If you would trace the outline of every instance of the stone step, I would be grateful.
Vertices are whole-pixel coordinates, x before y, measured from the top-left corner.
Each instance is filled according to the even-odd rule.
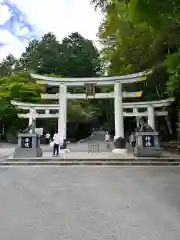
[[[28,161],[35,162],[58,162],[71,161],[75,161],[79,162],[86,161],[94,162],[98,161],[107,162],[119,162],[126,161],[133,162],[137,161],[142,162],[164,162],[162,161],[169,162],[173,162],[177,161],[178,162],[180,161],[180,157],[162,157],[158,158],[148,157],[132,157],[110,158],[98,157],[94,156],[87,158],[89,157],[79,158],[74,158],[66,156],[61,156],[63,157],[48,157],[30,158],[7,158],[6,161],[15,162],[19,162],[17,161],[24,162]]]
[[[102,166],[144,166],[180,166],[180,160],[178,161],[141,161],[135,160],[131,161],[127,160],[113,161],[102,161],[98,160],[94,161],[80,161],[74,160],[69,161],[65,160],[67,161],[8,161],[2,162],[1,161],[0,166],[43,166],[80,166],[84,165],[97,166],[97,165]]]

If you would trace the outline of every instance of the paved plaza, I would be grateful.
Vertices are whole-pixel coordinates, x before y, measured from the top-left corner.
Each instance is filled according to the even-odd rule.
[[[43,240],[132,240],[180,240],[180,167],[116,167],[81,166],[75,167],[71,166],[67,167],[53,166],[18,166],[4,167],[0,166],[0,240],[30,240],[34,239]],[[106,155],[111,154],[111,150],[107,150],[103,141],[103,133],[96,133],[91,137],[81,143],[69,145],[74,155],[81,151],[82,156],[86,151],[89,143],[99,143],[104,150]],[[3,144],[0,150],[1,162],[8,154],[12,154],[16,145],[7,144]],[[43,152],[50,155],[52,150],[49,146],[42,146]]]
[[[113,239],[118,240],[180,240],[180,168],[168,167],[150,167],[148,168],[136,167],[50,167],[13,167],[9,168],[0,168],[0,240],[30,240],[34,239],[43,240],[109,240]]]
[[[0,162],[4,161],[5,159],[12,155],[14,151],[16,146],[17,146],[16,144],[2,143],[0,143]]]

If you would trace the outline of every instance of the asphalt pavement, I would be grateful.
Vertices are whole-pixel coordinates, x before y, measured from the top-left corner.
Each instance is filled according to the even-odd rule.
[[[16,144],[4,143],[0,143],[0,162],[4,161],[5,159],[12,155],[14,151],[16,146],[17,146]]]
[[[96,131],[94,132],[93,132],[91,136],[83,140],[83,143],[103,143],[105,138],[105,132],[103,131]]]
[[[150,167],[146,168],[142,167],[12,167],[10,168],[0,168],[0,240],[30,240],[34,239],[43,240],[131,240],[180,240],[180,167]]]
[[[137,240],[180,240],[180,167],[114,167],[82,166],[76,167],[70,166],[66,167],[50,166],[28,166],[24,167],[13,166],[9,167],[0,167],[0,240],[30,240],[34,239],[43,240]],[[105,148],[103,132],[98,132],[81,143],[73,144],[68,144],[77,151],[87,151],[88,144],[100,144]],[[15,145],[7,145],[0,149],[1,159],[2,157],[13,152]],[[50,146],[42,146],[44,151],[51,150]]]

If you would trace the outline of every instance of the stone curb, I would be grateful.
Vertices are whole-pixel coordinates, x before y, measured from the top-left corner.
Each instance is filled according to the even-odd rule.
[[[35,162],[60,162],[65,161],[78,162],[89,161],[94,162],[98,161],[111,162],[124,162],[122,161],[131,162],[170,162],[180,162],[180,158],[173,157],[171,158],[167,157],[159,158],[131,158],[133,157],[125,158],[102,158],[104,157],[96,158],[98,157],[89,158],[88,156],[84,158],[68,158],[68,156],[64,156],[60,157],[56,157],[34,158],[8,158],[4,161],[2,162],[19,162],[17,161],[24,162],[30,161]]]
[[[25,160],[19,159],[19,161],[12,160],[6,161],[0,163],[0,166],[16,165],[47,165],[54,166],[52,165],[66,166],[71,165],[69,166],[76,165],[88,165],[95,166],[99,165],[118,166],[130,165],[135,166],[178,166],[180,165],[180,161],[179,159],[169,160],[158,160],[154,161],[142,160],[131,160],[123,159],[118,161],[117,159],[115,160],[103,160],[97,159],[93,161],[89,160],[67,160],[67,159],[56,161],[49,160],[45,161],[39,160],[37,159],[33,161],[29,160]]]
[[[80,166],[84,165],[95,166],[137,166],[180,166],[180,161],[169,161],[171,162],[165,161],[129,161],[126,160],[122,161],[45,161],[47,162],[41,161],[10,161],[2,162],[1,161],[0,166],[13,166],[11,165],[18,166],[42,166]]]

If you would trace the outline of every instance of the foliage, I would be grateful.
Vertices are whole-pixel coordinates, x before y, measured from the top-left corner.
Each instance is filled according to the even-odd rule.
[[[16,67],[17,62],[13,55],[11,55],[11,54],[7,56],[6,59],[3,60],[0,64],[0,76],[4,76],[11,75],[13,71]]]
[[[180,25],[180,1],[176,0],[171,1],[169,0],[162,0],[156,1],[152,0],[148,1],[143,0],[135,2],[132,0],[128,1],[129,7],[129,13],[132,13],[133,20],[135,19],[139,21],[146,21],[153,29],[156,35],[154,42],[158,43],[159,38],[163,44],[164,50],[163,59],[162,59],[166,66],[170,75],[169,80],[167,83],[167,90],[171,96],[175,96],[179,102],[180,97],[179,93],[180,85],[180,80],[179,76],[180,72],[179,70],[180,64],[180,39],[179,35]],[[158,49],[159,44],[155,44],[155,49]]]
[[[95,10],[97,8],[101,8],[101,10],[105,12],[107,8],[107,6],[112,4],[113,0],[91,0],[91,4],[95,6]]]
[[[84,38],[78,33],[73,33],[67,37],[63,39],[62,43],[59,43],[56,38],[52,33],[49,33],[44,35],[40,41],[36,40],[31,41],[25,51],[20,58],[20,62],[22,69],[29,70],[37,73],[44,74],[51,74],[60,75],[64,77],[73,77],[92,76],[96,76],[100,70],[100,59],[99,54],[97,50],[91,41]]]
[[[97,118],[97,114],[94,107],[91,105],[84,102],[86,101],[78,101],[76,100],[72,102],[69,101],[68,104],[68,119],[71,120],[77,121],[81,120],[82,121],[86,121],[90,119],[93,120],[95,118]]]
[[[67,69],[67,73],[63,74],[63,76],[74,77],[91,77],[99,75],[101,70],[100,57],[98,52],[91,41],[83,38],[80,34],[76,33],[72,33],[71,35],[66,38],[63,39],[62,44],[63,49],[65,49],[65,55],[67,59],[66,63],[65,64],[65,69]]]
[[[173,96],[176,96],[177,100],[179,100],[180,92],[180,48],[179,51],[178,51],[173,54],[168,55],[166,60],[166,64],[168,68],[170,75],[170,79],[167,84],[168,89],[169,93]]]
[[[140,21],[145,21],[149,23],[154,29],[158,30],[162,30],[162,29],[167,27],[167,24],[172,21],[178,23],[179,25],[180,15],[180,4],[179,0],[157,0],[159,1],[152,0],[148,1],[144,0],[139,1],[129,0],[125,2],[129,5],[130,12],[134,18],[138,19]]]
[[[170,93],[171,95],[176,93],[180,86],[180,82],[177,77],[178,75],[178,65],[179,67],[178,53],[180,45],[180,37],[179,33],[180,27],[180,2],[177,0],[172,1],[168,0],[161,0],[157,1],[153,0],[148,1],[144,0],[137,1],[133,0],[92,0],[91,2],[96,7],[100,7],[104,13],[104,20],[101,25],[99,33],[100,38],[104,45],[102,52],[105,61],[108,62],[108,71],[109,75],[126,74],[126,73],[135,72],[150,68],[154,70],[153,75],[149,77],[143,88],[145,93],[143,96],[148,100],[166,96],[166,92]],[[167,72],[171,74],[169,80]],[[175,97],[179,98],[178,93]],[[165,87],[167,83],[167,92]],[[160,77],[164,75],[164,79]],[[174,62],[176,58],[176,65]]]
[[[138,0],[140,1],[132,0],[91,0],[91,4],[93,4],[96,8],[98,7],[102,9],[102,11],[107,11],[108,7],[118,2],[126,4],[128,6],[130,15],[131,16],[133,17],[133,20],[144,21],[148,22],[152,25],[161,28],[164,23],[167,23],[168,20],[172,20],[176,22],[179,22],[180,18],[180,4],[179,0],[157,0],[159,1],[153,0],[148,0],[150,1],[144,0]]]

